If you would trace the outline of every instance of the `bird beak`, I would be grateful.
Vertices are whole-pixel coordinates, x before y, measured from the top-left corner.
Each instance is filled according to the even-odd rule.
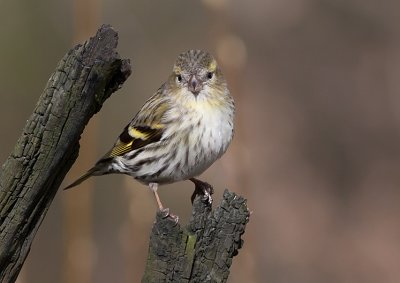
[[[188,85],[188,89],[196,96],[198,95],[202,88],[202,87],[199,81],[196,77],[195,75],[192,75],[189,80]]]

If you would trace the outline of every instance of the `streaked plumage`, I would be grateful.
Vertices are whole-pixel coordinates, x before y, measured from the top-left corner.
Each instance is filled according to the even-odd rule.
[[[70,188],[79,184],[90,176],[114,173],[128,174],[144,184],[148,184],[156,194],[157,184],[165,184],[189,179],[201,174],[225,152],[233,136],[234,103],[222,74],[215,60],[209,53],[198,50],[191,50],[181,54],[176,61],[172,73],[164,84],[158,90],[143,106],[133,119],[125,128],[110,151],[97,162],[93,168],[75,182],[65,188]]]

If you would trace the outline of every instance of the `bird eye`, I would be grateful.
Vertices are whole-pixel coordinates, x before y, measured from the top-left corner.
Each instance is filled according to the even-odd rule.
[[[212,72],[208,72],[207,74],[207,78],[210,79],[212,79],[213,75],[213,73]]]
[[[182,81],[182,77],[179,73],[176,77],[178,82],[181,82]]]

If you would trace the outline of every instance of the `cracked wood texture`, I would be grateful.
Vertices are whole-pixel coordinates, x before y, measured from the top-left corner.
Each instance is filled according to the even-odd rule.
[[[91,117],[100,110],[104,101],[121,86],[131,73],[129,61],[121,58],[115,50],[118,42],[118,34],[109,26],[104,25],[97,32],[95,36],[82,45],[78,45],[69,51],[59,63],[55,71],[51,76],[13,151],[4,164],[0,173],[0,282],[14,282],[27,256],[34,237],[62,181],[78,155],[80,135]]]
[[[229,271],[233,257],[237,255],[243,244],[241,237],[249,220],[250,215],[245,199],[225,189],[222,201],[218,207],[212,211],[210,203],[202,201],[202,196],[196,196],[193,204],[192,215],[188,226],[183,228],[169,217],[165,217],[158,211],[156,221],[151,232],[147,262],[142,282],[226,282],[229,275]]]

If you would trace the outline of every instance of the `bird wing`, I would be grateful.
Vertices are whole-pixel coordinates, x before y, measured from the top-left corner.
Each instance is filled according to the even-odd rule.
[[[162,119],[169,108],[169,104],[167,98],[162,91],[163,87],[161,87],[142,107],[141,109],[130,123],[123,130],[113,147],[102,159],[106,159],[118,156],[121,156],[129,152],[143,147],[161,140],[165,128],[165,124],[163,124]]]
[[[155,142],[160,141],[163,133],[163,129],[161,128],[159,129],[148,126],[135,126],[128,124],[109,153],[105,157],[107,158],[112,157],[121,156],[129,152],[140,148]]]

